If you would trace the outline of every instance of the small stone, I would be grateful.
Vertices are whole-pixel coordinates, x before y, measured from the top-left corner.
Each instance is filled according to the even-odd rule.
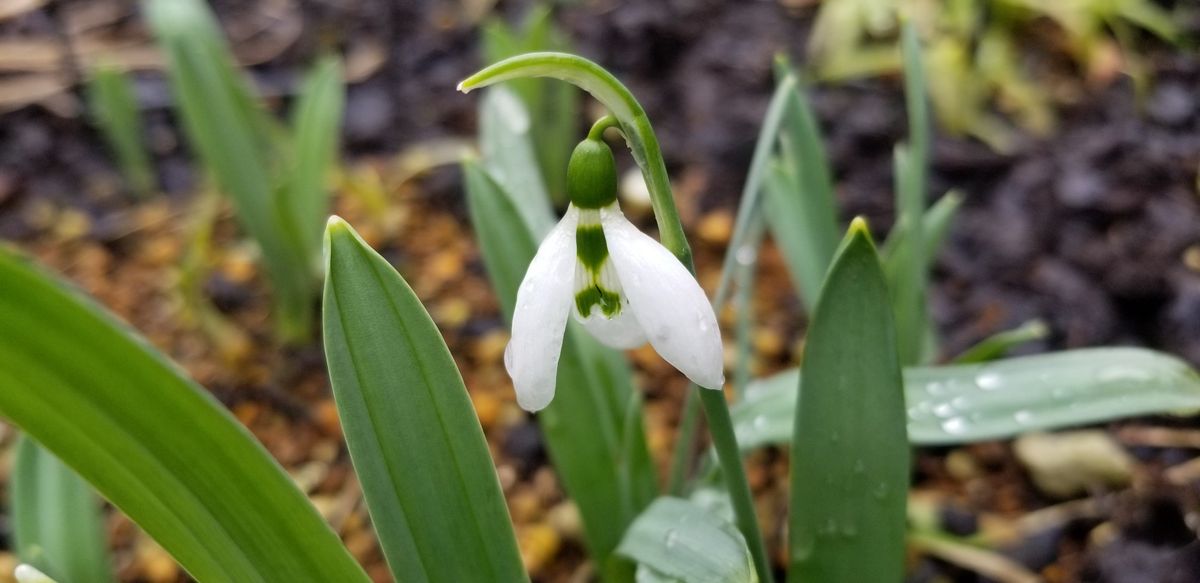
[[[533,524],[520,529],[518,539],[522,560],[527,570],[532,574],[536,574],[546,566],[557,553],[561,545],[561,540],[555,529],[548,525],[542,524]]]
[[[971,536],[979,530],[979,521],[977,515],[969,510],[952,504],[940,506],[939,513],[939,521],[942,528],[945,532],[958,536]]]
[[[1194,98],[1188,88],[1181,84],[1172,82],[1164,82],[1157,85],[1147,104],[1147,111],[1154,120],[1169,126],[1180,126],[1186,123],[1192,116],[1195,111],[1196,106]]]
[[[329,398],[320,402],[314,407],[313,416],[316,423],[323,433],[329,436],[339,436],[343,433],[341,431],[340,420],[334,399]]]
[[[528,421],[509,430],[503,441],[503,451],[518,462],[518,467],[522,476],[530,476],[532,472],[545,463],[546,455],[540,430],[534,422]]]
[[[435,321],[445,328],[452,329],[457,329],[462,327],[470,318],[472,314],[472,309],[471,305],[467,300],[457,297],[451,297],[440,302],[436,305],[433,314]]]
[[[155,583],[173,581],[177,580],[179,575],[179,567],[175,560],[160,546],[147,536],[140,536],[135,549],[136,562],[140,567],[139,571],[140,575],[139,579]]]
[[[1033,433],[1018,438],[1014,445],[1015,456],[1029,471],[1034,483],[1044,493],[1055,498],[1067,498],[1083,493],[1096,486],[1121,487],[1129,484],[1132,479],[1133,458],[1113,440],[1106,432],[1097,430],[1086,430],[1055,434]]]
[[[713,244],[723,244],[729,242],[733,228],[733,218],[730,213],[723,211],[716,211],[705,215],[698,225],[698,235],[703,241]]]
[[[494,391],[490,390],[480,390],[470,393],[470,397],[473,403],[477,416],[482,427],[486,430],[494,426],[499,417],[503,404]]]
[[[433,255],[426,266],[426,276],[438,282],[446,282],[458,278],[462,274],[464,266],[462,253],[456,249],[447,249]]]
[[[1200,272],[1200,245],[1191,245],[1184,251],[1182,260],[1186,267],[1192,271],[1196,272]]]
[[[769,328],[762,328],[753,333],[753,344],[756,352],[763,355],[770,356],[775,356],[781,354],[787,346],[786,340],[779,331]]]
[[[548,511],[547,521],[563,539],[575,541],[581,540],[582,534],[582,519],[578,508],[572,501],[566,501],[556,505]]]
[[[61,211],[54,226],[54,231],[57,236],[64,240],[73,241],[82,238],[88,234],[91,228],[91,219],[84,213],[76,209],[68,208]]]
[[[497,329],[487,333],[474,343],[473,357],[481,364],[489,364],[501,362],[509,340],[509,334],[501,330]]]
[[[948,454],[945,462],[946,470],[954,479],[964,482],[977,477],[980,475],[980,468],[972,455],[963,449],[956,449]]]

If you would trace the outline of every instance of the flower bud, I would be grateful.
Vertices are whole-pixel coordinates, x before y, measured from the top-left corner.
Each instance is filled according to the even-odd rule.
[[[602,140],[589,138],[580,142],[573,152],[568,165],[567,174],[567,191],[571,201],[577,207],[583,209],[597,209],[607,206],[616,200],[617,184],[617,176],[613,155],[609,147]]]

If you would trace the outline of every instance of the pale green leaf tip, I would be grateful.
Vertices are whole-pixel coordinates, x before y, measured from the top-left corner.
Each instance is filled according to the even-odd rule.
[[[862,236],[870,240],[871,236],[869,226],[865,218],[861,216],[856,216],[851,222],[849,228],[849,236],[856,237]]]
[[[337,232],[344,232],[351,229],[350,225],[338,215],[331,215],[327,221],[326,232],[332,235]]]

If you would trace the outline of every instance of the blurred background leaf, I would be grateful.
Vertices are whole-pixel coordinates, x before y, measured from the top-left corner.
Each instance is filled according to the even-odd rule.
[[[552,200],[559,206],[565,206],[568,197],[565,189],[567,163],[579,131],[580,117],[578,90],[568,84],[539,79],[523,79],[511,83],[513,90],[532,114],[529,118],[529,131],[544,185]],[[485,24],[482,31],[484,57],[489,64],[523,53],[545,51],[573,52],[565,35],[555,26],[550,5],[546,4],[531,10],[522,26],[514,29],[495,16]]]
[[[131,191],[137,196],[143,198],[153,194],[155,187],[155,176],[147,150],[143,142],[144,130],[132,81],[126,73],[117,67],[102,64],[96,67],[88,83],[88,99],[93,119],[102,132]]]
[[[110,583],[114,580],[100,499],[82,479],[53,455],[27,436],[22,436],[17,444],[10,486],[11,490],[12,532],[17,553],[22,562],[32,565],[60,582],[83,583]]]

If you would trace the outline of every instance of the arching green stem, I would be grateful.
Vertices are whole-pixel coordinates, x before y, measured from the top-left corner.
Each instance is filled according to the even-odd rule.
[[[692,254],[680,223],[661,150],[646,113],[627,88],[610,73],[590,60],[571,54],[551,52],[536,52],[516,56],[496,63],[478,72],[461,82],[458,87],[460,91],[466,92],[504,81],[530,77],[550,77],[569,82],[588,92],[610,111],[619,123],[635,161],[639,165],[651,194],[652,205],[660,233],[660,241],[689,269],[693,268]]]
[[[594,123],[588,134],[588,139],[593,140],[597,140],[602,139],[604,132],[608,129],[616,127],[620,128],[620,123],[613,115],[605,115]]]
[[[589,93],[608,109],[611,115],[600,120],[589,135],[615,126],[607,117],[615,118],[649,189],[662,244],[694,273],[692,254],[677,211],[661,150],[646,113],[627,88],[611,74],[595,63],[578,56],[562,53],[541,52],[518,55],[490,66],[460,82],[459,89],[465,92],[503,81],[529,77],[552,77],[572,83]],[[761,583],[771,583],[773,578],[755,513],[751,494],[723,392],[697,388],[734,509],[738,527],[747,541]]]

